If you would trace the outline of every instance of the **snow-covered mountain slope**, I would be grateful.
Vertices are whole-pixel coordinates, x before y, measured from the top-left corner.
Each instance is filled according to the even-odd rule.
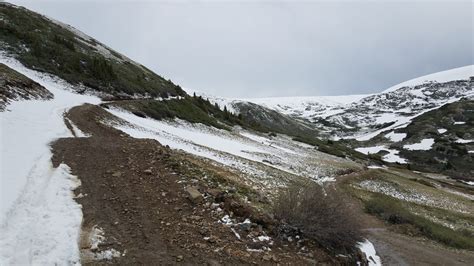
[[[403,87],[407,87],[419,85],[426,83],[436,82],[441,83],[456,80],[466,80],[473,76],[474,76],[474,65],[469,65],[467,66],[461,67],[449,70],[439,72],[423,76],[406,81],[393,86],[383,91],[384,92],[391,92]]]
[[[345,107],[369,95],[343,95],[343,96],[295,97],[283,97],[261,98],[254,98],[242,99],[242,100],[258,104],[291,116],[299,117],[305,119],[310,119],[316,117],[320,117],[324,118],[333,115],[337,114],[343,111]]]
[[[285,184],[295,176],[307,178],[320,182],[330,180],[336,173],[351,168],[358,168],[357,164],[345,159],[325,154],[316,150],[312,146],[297,142],[284,135],[270,136],[236,127],[230,131],[200,124],[194,124],[178,119],[171,121],[160,121],[150,118],[140,117],[132,113],[117,108],[109,107],[109,112],[128,123],[116,123],[111,120],[111,125],[135,138],[146,138],[155,139],[164,145],[168,145],[174,149],[179,149],[194,155],[206,158],[244,175],[243,179],[246,184],[262,191],[270,191]]]
[[[49,143],[60,137],[72,137],[71,133],[64,123],[63,114],[68,108],[88,102],[96,104],[101,101],[96,97],[76,94],[70,84],[63,81],[26,68],[16,60],[0,56],[0,62],[41,85],[53,95],[52,99],[12,100],[0,114],[0,219],[0,265],[35,265],[74,264],[79,263],[79,251],[78,242],[82,218],[81,208],[74,200],[73,189],[79,185],[79,181],[69,173],[69,167],[63,163],[57,168],[52,167]]]
[[[457,101],[464,97],[470,97],[474,95],[473,82],[473,66],[466,66],[414,79],[392,87],[380,93],[369,95],[304,97],[288,97],[245,99],[229,99],[214,97],[210,97],[211,101],[224,105],[231,110],[239,111],[237,107],[239,102],[252,102],[280,112],[298,120],[310,123],[324,135],[328,137],[343,138],[354,138],[358,140],[367,140],[386,130],[401,127],[408,124],[413,118],[423,113],[440,107],[445,104]]]

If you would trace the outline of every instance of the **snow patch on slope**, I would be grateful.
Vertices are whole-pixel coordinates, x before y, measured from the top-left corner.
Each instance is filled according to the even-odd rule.
[[[409,150],[430,150],[435,142],[433,138],[429,138],[427,139],[423,139],[418,143],[404,145],[403,148]]]
[[[385,162],[396,163],[405,164],[407,163],[406,159],[403,158],[398,155],[400,151],[396,150],[387,148],[384,144],[379,146],[367,147],[362,147],[354,149],[359,152],[367,155],[371,154],[375,154],[381,151],[385,151],[389,153],[383,156],[382,155],[382,160],[387,161]]]
[[[398,142],[403,140],[407,135],[406,133],[396,133],[392,131],[392,132],[389,133],[384,136],[394,142]]]

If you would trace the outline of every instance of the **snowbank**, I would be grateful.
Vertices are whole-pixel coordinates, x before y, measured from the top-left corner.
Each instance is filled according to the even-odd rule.
[[[1,126],[0,135],[1,142],[0,149],[0,247],[0,264],[52,264],[75,263],[78,258],[78,250],[77,243],[82,215],[80,208],[72,199],[73,195],[71,191],[77,184],[69,174],[67,166],[61,165],[58,169],[53,169],[50,161],[51,155],[49,143],[57,138],[73,136],[63,122],[63,114],[68,108],[85,103],[100,103],[99,99],[95,97],[76,94],[69,91],[70,85],[65,82],[26,68],[17,61],[0,54],[0,62],[21,73],[42,85],[54,95],[54,99],[47,101],[36,100],[28,101],[16,101],[7,106],[6,111],[0,113],[0,122]]]

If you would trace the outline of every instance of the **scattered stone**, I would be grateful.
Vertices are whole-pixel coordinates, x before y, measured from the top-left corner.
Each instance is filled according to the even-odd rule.
[[[200,203],[204,199],[202,194],[196,189],[198,188],[192,187],[187,187],[186,190],[188,197],[192,202],[196,204],[196,203]]]
[[[188,217],[190,218],[189,219],[197,221],[202,220],[202,217],[197,215],[192,215]]]
[[[121,177],[123,173],[121,171],[117,171],[113,173],[112,176],[115,177]]]
[[[209,237],[207,240],[209,243],[216,243],[217,242],[217,238],[214,236]]]
[[[179,262],[183,261],[184,257],[182,255],[178,255],[176,258],[176,261]]]
[[[221,193],[222,195],[223,191],[219,189],[213,188],[215,189],[208,189],[208,194],[215,198],[217,198]]]
[[[151,175],[153,173],[152,169],[147,169],[143,171],[145,172],[144,173],[148,175]]]

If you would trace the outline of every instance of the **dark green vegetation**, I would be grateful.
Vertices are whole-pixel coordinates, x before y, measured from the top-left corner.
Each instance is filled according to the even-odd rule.
[[[42,99],[44,100],[53,98],[53,94],[44,87],[18,72],[1,63],[0,64],[0,111],[2,111],[10,100],[21,99]]]
[[[408,159],[412,170],[416,170],[443,173],[455,178],[470,180],[474,177],[474,154],[467,152],[474,149],[474,143],[456,143],[458,139],[470,140],[474,139],[474,101],[468,99],[444,105],[440,108],[421,115],[416,118],[405,128],[397,131],[407,133],[407,137],[400,143],[393,144],[394,147],[399,149],[401,156]],[[425,151],[419,150],[409,151],[401,148],[404,144],[415,143],[426,138],[434,138],[435,142],[432,149]],[[437,130],[441,128],[447,129],[446,133],[439,133]],[[465,124],[455,124],[455,122],[465,122]]]
[[[200,123],[222,129],[227,129],[234,125],[239,125],[248,128],[257,128],[245,122],[241,117],[230,112],[225,107],[222,111],[219,106],[211,103],[209,100],[194,96],[192,97],[187,96],[180,99],[172,99],[159,101],[157,100],[141,100],[121,101],[110,104],[126,108],[138,116],[145,117],[147,116],[158,120],[165,119],[170,119],[177,118],[185,120],[192,123]]]
[[[143,66],[131,61],[114,51],[104,46],[95,40],[84,36],[79,36],[64,26],[59,25],[40,15],[24,8],[14,6],[7,3],[0,3],[0,42],[2,49],[12,55],[29,68],[53,74],[73,84],[83,84],[95,90],[124,98],[134,94],[165,97],[186,94],[181,88],[170,81],[162,78]]]
[[[454,230],[431,221],[426,218],[414,214],[408,210],[408,204],[394,198],[380,194],[372,193],[371,198],[365,202],[365,207],[367,212],[375,215],[392,224],[405,226],[403,229],[407,231],[413,230],[415,231],[411,233],[420,234],[434,240],[453,247],[474,250],[474,235],[470,232],[466,230]],[[452,214],[452,218],[457,215]]]

